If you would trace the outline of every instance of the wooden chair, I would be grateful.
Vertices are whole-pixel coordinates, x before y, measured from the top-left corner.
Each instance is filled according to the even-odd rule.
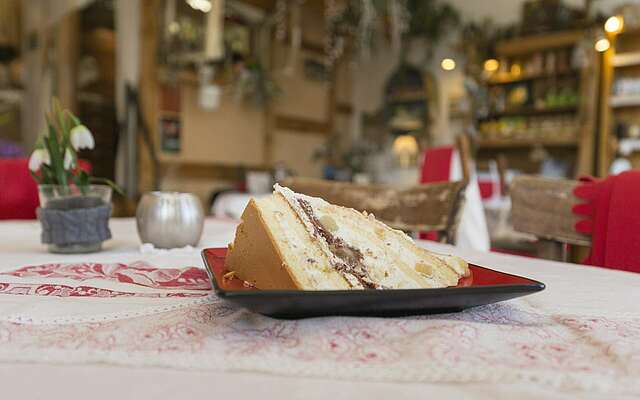
[[[543,258],[567,261],[568,257],[567,245],[591,246],[591,237],[575,231],[575,224],[579,218],[573,214],[571,208],[580,200],[572,193],[578,182],[570,180],[554,179],[526,175],[514,178],[510,186],[510,192],[512,203],[511,218],[515,230],[535,235],[539,240],[538,255]]]
[[[456,137],[456,147],[458,151],[461,163],[462,169],[462,175],[464,180],[468,182],[471,177],[471,165],[473,158],[471,149],[470,136],[466,133],[462,133]]]
[[[320,197],[331,203],[371,213],[388,225],[396,229],[415,232],[422,231],[438,231],[441,242],[454,243],[460,213],[464,199],[465,181],[419,185],[406,189],[396,189],[384,186],[370,185],[364,185],[307,178],[296,178],[285,179],[281,184],[297,192],[312,196]]]

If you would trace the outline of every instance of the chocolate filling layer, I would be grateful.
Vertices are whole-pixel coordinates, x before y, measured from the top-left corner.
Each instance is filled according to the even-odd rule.
[[[299,205],[312,224],[314,231],[314,236],[323,238],[327,243],[330,250],[340,261],[333,264],[334,269],[340,273],[351,287],[353,286],[347,276],[355,278],[364,288],[371,289],[380,289],[384,287],[376,283],[371,279],[363,262],[364,258],[360,250],[348,245],[342,238],[336,237],[323,226],[315,215],[311,206],[308,202],[302,199],[296,199]]]

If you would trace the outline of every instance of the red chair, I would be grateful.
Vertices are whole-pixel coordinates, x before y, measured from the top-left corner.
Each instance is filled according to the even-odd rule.
[[[420,183],[429,183],[446,182],[450,180],[452,161],[456,150],[454,146],[442,146],[427,149],[423,154],[420,178]]]
[[[36,209],[39,205],[38,189],[37,184],[31,175],[28,168],[28,159],[24,158],[15,158],[13,159],[0,159],[0,220],[16,219],[21,220],[27,220],[36,219]],[[91,164],[83,159],[79,161],[80,168],[88,172],[91,172]]]
[[[39,205],[38,191],[37,184],[29,173],[28,164],[28,159],[22,158],[14,159],[0,159],[0,220],[15,219],[36,219],[36,209]]]
[[[420,178],[420,183],[424,184],[429,183],[448,182],[450,179],[452,161],[456,150],[454,146],[443,146],[439,147],[433,147],[428,149],[423,153],[421,165]],[[428,240],[437,241],[438,237],[437,232],[419,232],[419,238],[423,240]]]
[[[457,137],[457,146],[450,146],[434,147],[426,150],[423,155],[420,179],[420,183],[430,183],[463,180],[467,182],[464,207],[461,213],[457,236],[455,243],[460,246],[471,248],[482,251],[488,251],[490,247],[490,241],[480,195],[474,167],[470,155],[468,138],[465,134]],[[438,238],[431,232],[419,232],[419,239],[433,240]]]

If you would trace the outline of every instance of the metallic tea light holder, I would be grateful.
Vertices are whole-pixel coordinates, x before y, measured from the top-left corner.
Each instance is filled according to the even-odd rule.
[[[179,248],[187,246],[196,246],[201,238],[204,221],[204,212],[200,201],[195,195],[188,193],[154,191],[144,194],[138,205],[136,214],[137,230],[142,243],[149,243],[158,248]]]

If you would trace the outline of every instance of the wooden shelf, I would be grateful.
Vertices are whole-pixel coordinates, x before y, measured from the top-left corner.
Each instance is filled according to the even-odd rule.
[[[545,84],[554,85],[562,80],[570,81],[579,98],[576,104],[538,108],[532,105],[513,106],[502,111],[494,110],[486,116],[475,119],[479,123],[499,120],[504,117],[518,117],[524,119],[537,116],[541,118],[555,116],[567,118],[575,122],[575,128],[571,127],[569,133],[575,133],[575,137],[569,139],[544,135],[545,139],[530,140],[523,130],[507,138],[494,140],[481,140],[478,145],[484,159],[491,159],[503,151],[508,163],[512,168],[533,172],[540,166],[523,156],[532,146],[541,145],[554,151],[554,157],[571,160],[574,176],[592,173],[595,167],[594,157],[596,136],[595,129],[598,119],[598,96],[600,81],[600,57],[592,46],[587,50],[587,57],[591,62],[580,68],[572,68],[569,64],[561,70],[550,71],[542,70],[538,73],[527,72],[523,70],[520,76],[512,76],[506,73],[497,73],[482,83],[490,90],[508,88],[500,85],[521,84],[531,87]],[[520,62],[525,65],[539,53],[566,52],[572,51],[584,40],[593,36],[590,27],[579,28],[516,37],[497,42],[495,46],[495,58],[501,62],[509,63]],[[500,138],[501,136],[486,136]]]
[[[574,45],[585,36],[585,30],[573,30],[571,31],[562,31],[515,38],[505,41],[499,42],[496,47],[496,53],[501,56],[510,56],[528,54],[540,51],[546,51],[555,48],[567,47]]]
[[[623,53],[619,53],[614,55],[612,61],[612,65],[615,67],[621,67],[640,66],[640,52],[625,52]]]
[[[561,78],[572,77],[578,79],[580,76],[578,70],[569,70],[567,71],[557,72],[553,74],[548,73],[538,74],[524,74],[517,77],[497,78],[488,79],[485,83],[491,86],[510,84],[519,83],[537,80],[545,80]]]
[[[640,107],[640,95],[615,95],[610,97],[609,103],[612,108],[635,107]]]
[[[512,139],[502,139],[500,140],[480,140],[478,143],[478,147],[482,149],[504,149],[515,148],[532,147],[536,145],[541,145],[545,147],[576,147],[578,144],[576,139],[551,140],[547,139],[543,140],[534,140]]]
[[[522,108],[507,110],[499,112],[494,112],[483,118],[484,120],[500,118],[500,117],[523,116],[531,116],[548,115],[568,113],[574,113],[578,111],[578,106],[565,106],[563,107],[557,107],[540,109],[532,108]]]

